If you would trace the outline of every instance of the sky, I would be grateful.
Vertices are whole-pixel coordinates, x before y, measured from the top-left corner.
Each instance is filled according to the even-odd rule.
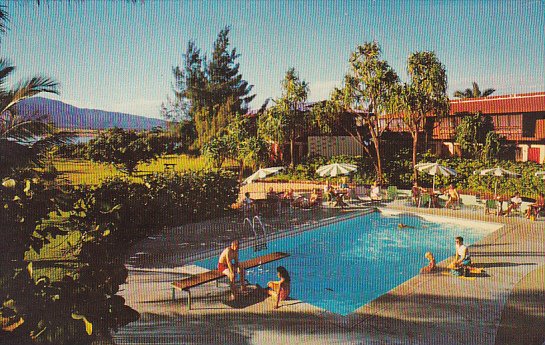
[[[449,83],[449,97],[457,90],[468,88],[474,80],[482,88],[496,88],[496,95],[545,91],[545,0],[415,1],[333,1],[274,0],[270,1],[187,1],[147,0],[134,2],[126,1],[41,1],[39,5],[34,1],[1,1],[10,15],[9,31],[0,38],[0,56],[8,59],[18,67],[11,82],[35,75],[47,75],[61,83],[61,95],[54,98],[76,106],[124,112],[158,118],[160,106],[172,92],[172,67],[181,65],[188,41],[193,39],[203,52],[209,53],[219,31],[227,25],[231,26],[230,42],[241,55],[238,61],[243,78],[253,85],[256,96],[250,107],[258,108],[266,98],[280,96],[280,83],[288,68],[294,67],[310,87],[309,101],[327,99],[335,86],[339,86],[348,70],[348,57],[357,46],[372,40],[378,41],[382,48],[383,56],[406,82],[406,58],[415,51],[433,50],[446,67]]]

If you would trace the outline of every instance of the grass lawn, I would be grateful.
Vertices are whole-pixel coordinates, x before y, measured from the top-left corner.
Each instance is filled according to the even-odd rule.
[[[59,178],[65,179],[72,184],[82,184],[91,185],[100,183],[104,178],[119,176],[127,176],[111,165],[93,162],[88,160],[76,159],[67,159],[59,158],[54,161],[55,168],[62,174]],[[139,180],[141,175],[157,172],[161,172],[165,170],[165,164],[175,164],[174,171],[196,170],[206,168],[206,160],[203,156],[195,157],[183,155],[170,155],[164,156],[148,164],[140,164],[134,178]]]

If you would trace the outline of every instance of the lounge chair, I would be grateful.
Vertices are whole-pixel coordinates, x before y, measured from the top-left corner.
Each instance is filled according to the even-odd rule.
[[[398,191],[397,186],[389,186],[387,189],[387,200],[390,201],[394,201],[396,200],[398,195]]]
[[[490,210],[496,210],[497,206],[497,204],[496,200],[492,199],[490,199],[485,201],[485,214],[489,214],[490,212]]]
[[[427,206],[429,208],[431,204],[431,199],[430,195],[426,193],[422,193],[420,196],[420,201],[418,207],[422,207],[422,206],[426,207]]]

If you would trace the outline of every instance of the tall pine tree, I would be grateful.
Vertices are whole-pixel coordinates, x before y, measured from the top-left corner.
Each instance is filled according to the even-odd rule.
[[[229,34],[230,28],[226,27],[220,31],[214,44],[211,59],[206,58],[191,40],[183,57],[184,61],[182,67],[175,67],[173,71],[175,82],[174,92],[175,96],[174,100],[168,100],[168,105],[162,105],[162,115],[169,120],[177,121],[188,120],[194,123],[198,136],[196,146],[200,147],[214,137],[218,135],[237,114],[243,114],[247,112],[249,104],[256,95],[250,95],[253,86],[243,79],[242,75],[239,71],[239,64],[235,61],[241,56],[236,52],[236,48],[230,50]]]

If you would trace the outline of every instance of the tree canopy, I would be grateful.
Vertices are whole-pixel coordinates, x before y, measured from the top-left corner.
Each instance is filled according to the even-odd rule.
[[[161,143],[156,134],[138,133],[133,130],[126,130],[119,128],[112,128],[102,132],[94,139],[89,142],[87,152],[90,159],[94,161],[103,162],[114,165],[117,169],[130,175],[134,173],[138,164],[142,162],[148,162],[156,158],[164,150],[160,147]]]
[[[464,90],[458,90],[454,92],[454,97],[461,98],[476,98],[485,97],[489,96],[496,91],[495,89],[491,88],[485,89],[482,93],[476,81],[472,83],[472,88],[468,88]]]
[[[299,77],[299,75],[294,68],[289,68],[281,82],[281,96],[277,99],[273,100],[274,105],[265,111],[259,118],[259,133],[265,139],[279,143],[290,142],[290,162],[293,167],[294,164],[294,144],[296,139],[305,132],[309,130],[309,127],[312,122],[310,119],[311,113],[304,107],[309,93],[309,87],[307,82]]]
[[[399,86],[399,77],[387,61],[381,59],[381,48],[377,42],[367,42],[357,47],[350,57],[350,71],[345,77],[343,86],[334,90],[331,95],[331,99],[314,108],[315,115],[314,119],[320,128],[328,130],[332,126],[339,126],[352,136],[361,146],[366,154],[372,159],[377,175],[377,180],[382,181],[381,136],[387,128],[387,122],[380,120],[385,118],[385,114],[392,112],[393,97]],[[347,122],[345,118],[347,114],[351,114],[351,121]]]
[[[220,31],[213,45],[212,53],[210,58],[203,54],[193,41],[189,41],[186,51],[183,57],[183,64],[173,68],[174,82],[174,99],[168,99],[166,103],[162,105],[161,114],[168,120],[175,122],[189,121],[194,123],[197,134],[196,146],[200,147],[222,131],[229,122],[238,114],[246,114],[248,106],[255,96],[250,94],[253,87],[244,79],[239,71],[240,64],[236,61],[240,57],[235,48],[231,49],[229,37],[230,27],[227,26]]]
[[[419,136],[424,128],[427,115],[432,114],[436,117],[441,117],[448,114],[450,105],[447,93],[447,88],[448,84],[445,66],[441,63],[434,52],[426,51],[412,53],[409,57],[407,63],[407,69],[410,80],[400,89],[398,100],[399,111],[403,114],[403,119],[411,134],[413,141],[413,158],[412,160],[413,168],[416,164]]]

